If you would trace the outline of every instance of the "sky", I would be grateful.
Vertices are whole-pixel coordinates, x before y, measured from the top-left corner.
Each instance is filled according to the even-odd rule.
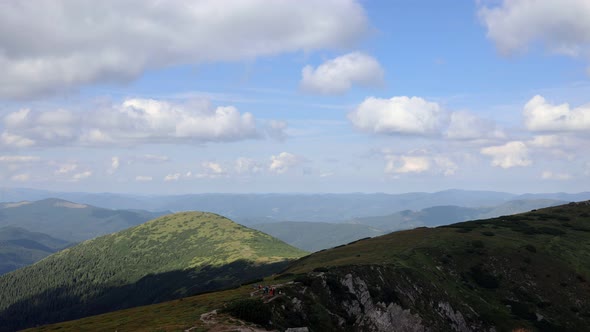
[[[590,19],[589,0],[382,0],[239,0],[187,1],[132,0],[102,1],[79,0],[33,1],[8,0],[0,2],[0,186],[68,191],[167,194],[220,192],[229,193],[303,192],[308,193],[376,192],[395,193],[455,189],[525,192],[578,192],[590,189]]]

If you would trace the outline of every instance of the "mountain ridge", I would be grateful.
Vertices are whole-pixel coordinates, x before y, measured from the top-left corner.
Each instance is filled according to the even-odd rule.
[[[131,326],[136,330],[159,328],[163,330],[225,328],[225,321],[232,321],[223,312],[246,321],[263,316],[262,325],[272,319],[274,330],[305,326],[311,330],[388,331],[399,329],[415,331],[583,331],[590,325],[590,298],[583,295],[590,293],[590,201],[546,208],[510,216],[463,222],[435,228],[421,228],[396,232],[311,254],[293,262],[280,275],[267,278],[264,283],[280,284],[281,296],[265,303],[250,295],[251,287],[244,287],[147,307],[38,328],[33,331],[75,331],[78,326],[124,329]],[[188,313],[204,314],[223,307],[215,325],[207,325]]]
[[[376,193],[312,194],[222,194],[218,193],[170,195],[143,195],[99,193],[61,193],[41,191],[39,192],[6,188],[0,191],[0,201],[12,201],[29,200],[50,197],[57,197],[79,203],[114,209],[134,209],[167,210],[176,212],[192,210],[209,211],[223,215],[243,224],[254,224],[263,221],[314,221],[327,222],[344,221],[359,217],[384,215],[407,209],[416,210],[438,205],[454,205],[466,207],[478,207],[502,204],[509,200],[547,198],[569,202],[590,199],[590,192],[571,194],[518,194],[488,191],[464,190],[455,189],[430,193],[420,192],[396,194]]]
[[[35,201],[27,201],[0,203],[0,226],[14,226],[47,234],[51,236],[73,242],[79,242],[102,235],[118,231],[145,222],[167,212],[150,212],[143,210],[114,210],[96,207],[88,204],[74,202],[57,198],[46,198]]]

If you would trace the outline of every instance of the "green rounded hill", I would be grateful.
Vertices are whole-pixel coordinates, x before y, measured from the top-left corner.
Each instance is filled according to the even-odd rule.
[[[217,214],[200,212],[184,212],[158,218],[141,225],[116,233],[90,240],[52,255],[33,265],[7,274],[0,277],[0,325],[11,329],[75,318],[134,306],[153,303],[180,297],[234,286],[279,271],[285,267],[289,260],[301,257],[306,253],[266,234],[237,224]],[[16,312],[21,317],[15,318]]]

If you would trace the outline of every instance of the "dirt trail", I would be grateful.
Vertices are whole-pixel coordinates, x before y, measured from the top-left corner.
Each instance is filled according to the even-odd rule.
[[[217,309],[200,315],[200,319],[203,323],[206,329],[211,332],[228,332],[232,331],[243,332],[268,332],[268,330],[249,325],[250,324],[226,314],[219,314]],[[250,297],[259,296],[266,303],[270,302],[284,295],[285,294],[278,294],[271,297],[262,294],[262,289],[257,289],[249,293]],[[283,284],[269,285],[277,289],[293,283],[292,281]],[[195,326],[185,330],[185,332],[191,332],[200,326]]]

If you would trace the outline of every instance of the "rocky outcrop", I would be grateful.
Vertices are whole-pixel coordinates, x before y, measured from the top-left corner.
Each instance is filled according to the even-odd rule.
[[[333,268],[326,272],[310,273],[286,290],[286,296],[273,304],[274,322],[277,326],[286,327],[308,325],[311,331],[393,331],[408,332],[453,331],[465,332],[472,331],[495,331],[490,327],[485,325],[479,317],[469,306],[462,304],[446,294],[432,283],[424,284],[410,272],[393,266],[353,266]]]

